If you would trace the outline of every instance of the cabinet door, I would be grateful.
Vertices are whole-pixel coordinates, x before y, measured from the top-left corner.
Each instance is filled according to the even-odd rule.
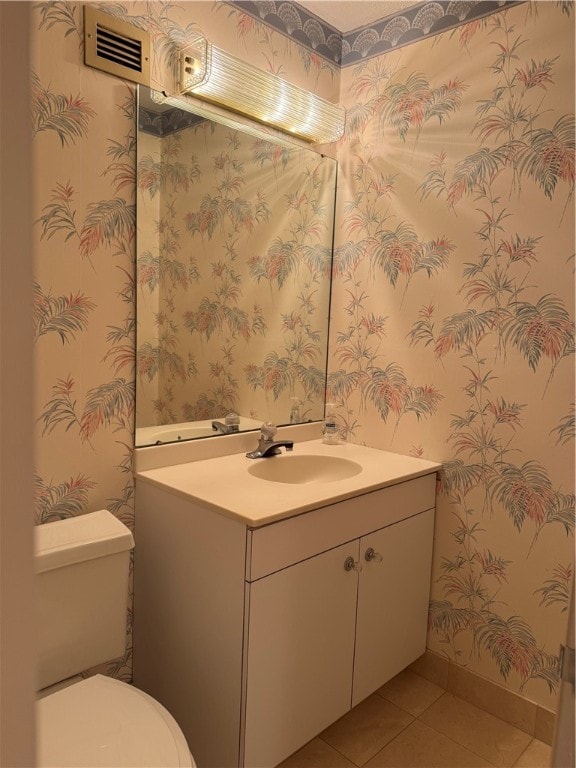
[[[354,670],[353,707],[424,653],[426,644],[433,537],[434,511],[430,510],[364,537],[360,541],[360,559],[363,567],[359,581],[356,648]],[[375,557],[369,561],[365,560],[368,548],[374,549]]]
[[[272,768],[347,711],[351,704],[357,577],[355,570],[346,571],[344,566],[347,556],[358,560],[358,540],[304,561],[247,585],[249,618],[247,655],[244,765],[250,768]]]

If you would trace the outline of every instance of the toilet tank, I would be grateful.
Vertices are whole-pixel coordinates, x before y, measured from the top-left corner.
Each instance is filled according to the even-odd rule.
[[[129,529],[106,509],[84,515],[44,524],[35,528],[35,577],[38,608],[37,637],[38,669],[38,690],[107,661],[123,656],[126,648],[126,637],[130,551],[135,543]]]

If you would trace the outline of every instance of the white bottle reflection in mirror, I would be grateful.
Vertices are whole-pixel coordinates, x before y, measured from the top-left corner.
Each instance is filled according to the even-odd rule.
[[[296,424],[302,422],[301,410],[302,402],[300,398],[296,397],[291,397],[291,404],[292,402],[290,413],[290,424]]]
[[[326,403],[326,412],[324,421],[322,435],[323,433],[323,443],[331,445],[337,445],[341,441],[336,419],[335,407],[333,403]]]

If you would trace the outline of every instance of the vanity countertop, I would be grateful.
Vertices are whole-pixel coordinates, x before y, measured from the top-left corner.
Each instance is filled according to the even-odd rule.
[[[194,500],[250,527],[257,527],[414,478],[436,472],[442,467],[438,463],[348,443],[327,446],[320,440],[310,440],[294,444],[293,455],[331,456],[344,458],[362,465],[362,471],[352,477],[330,482],[314,482],[302,484],[273,482],[252,476],[248,471],[253,462],[272,462],[282,458],[249,459],[242,453],[166,466],[136,473],[136,479],[155,485],[175,494]]]

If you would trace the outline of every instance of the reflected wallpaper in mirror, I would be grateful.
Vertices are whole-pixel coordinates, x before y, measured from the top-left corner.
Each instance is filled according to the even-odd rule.
[[[253,429],[268,420],[276,424],[322,419],[324,401],[336,177],[336,162],[313,151],[261,137],[202,117],[171,105],[155,105],[140,86],[137,179],[137,389],[136,446],[216,434],[211,423],[233,412],[240,415],[240,429]]]

